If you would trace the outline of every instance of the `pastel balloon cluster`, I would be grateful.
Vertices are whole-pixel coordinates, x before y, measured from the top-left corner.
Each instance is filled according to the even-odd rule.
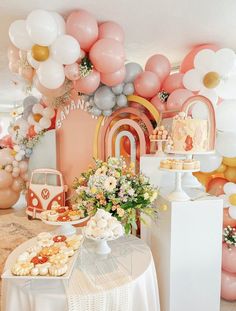
[[[101,115],[110,116],[114,110],[120,108],[128,106],[128,101],[127,96],[134,94],[134,81],[139,74],[143,71],[141,66],[136,63],[129,63],[125,65],[125,77],[123,82],[113,87],[109,87],[105,85],[101,84],[94,94],[89,97],[88,100],[90,104],[90,108],[89,112],[94,116],[97,117]]]
[[[0,209],[8,208],[15,204],[19,200],[20,193],[23,188],[24,184],[28,179],[27,171],[28,169],[28,165],[26,161],[19,161],[19,162],[14,159],[14,154],[10,148],[5,148],[0,150]]]

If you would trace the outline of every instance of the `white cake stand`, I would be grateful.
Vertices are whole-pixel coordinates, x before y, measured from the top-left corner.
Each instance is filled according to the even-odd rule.
[[[96,241],[94,250],[96,254],[102,255],[106,255],[110,253],[111,252],[111,248],[109,246],[107,242],[115,240],[121,237],[123,235],[115,236],[111,237],[113,238],[102,238],[98,237],[96,238],[92,236],[84,234],[86,238],[94,241],[95,243]]]
[[[198,172],[199,170],[200,169],[186,170],[180,170],[170,169],[160,168],[160,170],[171,172],[171,173],[175,173],[176,175],[175,190],[172,192],[167,196],[168,200],[173,201],[186,201],[190,200],[190,198],[184,190],[183,191],[182,184],[182,178],[181,178],[183,173],[189,173]]]
[[[41,219],[44,223],[50,225],[54,226],[58,226],[58,228],[56,230],[57,233],[60,234],[68,236],[71,235],[76,234],[76,228],[72,225],[76,225],[84,222],[89,219],[89,216],[78,220],[77,220],[66,222],[53,221],[49,221],[44,219]]]
[[[156,155],[162,157],[166,156],[165,152],[163,150],[163,143],[168,141],[166,140],[149,140],[152,142],[157,142],[158,151],[157,149],[156,154]]]

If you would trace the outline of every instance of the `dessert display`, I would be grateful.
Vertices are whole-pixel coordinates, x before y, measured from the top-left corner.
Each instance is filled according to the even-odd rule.
[[[209,149],[209,147],[208,120],[194,119],[186,114],[186,113],[182,111],[177,115],[173,119],[171,135],[166,145],[166,151],[176,153],[194,153],[207,152]]]
[[[167,129],[166,129],[164,125],[160,125],[162,126],[157,126],[153,131],[152,135],[149,136],[150,140],[153,141],[160,140],[164,140],[164,141],[168,139],[169,137],[169,133]]]
[[[114,217],[108,212],[102,209],[98,209],[96,214],[89,220],[84,232],[86,237],[94,239],[100,239],[111,240],[116,239],[120,237],[124,234],[124,230],[122,224]]]
[[[64,207],[60,207],[62,206],[56,204],[52,206],[52,210],[47,210],[42,212],[40,216],[42,220],[53,222],[69,222],[79,220],[84,218],[85,217],[84,212],[83,210],[73,210],[66,206]]]
[[[46,232],[41,232],[36,238],[36,244],[26,250],[26,251],[19,255],[11,269],[12,274],[16,276],[56,276],[60,277],[66,273],[68,269],[68,264],[70,259],[75,253],[75,251],[79,249],[83,242],[83,235],[75,235],[68,237],[61,235],[54,236]]]
[[[200,161],[193,159],[173,159],[167,158],[169,159],[162,160],[160,163],[160,168],[164,169],[175,170],[200,170]]]

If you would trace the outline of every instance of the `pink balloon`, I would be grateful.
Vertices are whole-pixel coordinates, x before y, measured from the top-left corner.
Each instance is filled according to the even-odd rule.
[[[94,70],[89,74],[89,75],[76,81],[75,82],[75,89],[80,92],[84,94],[90,94],[94,92],[98,87],[100,83],[100,74],[98,71]]]
[[[141,105],[135,102],[129,102],[129,106],[134,108],[140,111],[145,112],[145,110],[144,106]]]
[[[86,51],[88,51],[98,38],[98,26],[95,17],[86,11],[82,10],[78,10],[71,13],[67,19],[66,26],[66,33],[72,36],[76,39],[77,39],[82,49]]]
[[[73,63],[75,64],[66,65],[64,69],[65,73],[65,75],[68,79],[73,81],[79,79],[80,75],[79,68],[79,64],[77,63]]]
[[[5,167],[5,171],[9,173],[11,173],[13,169],[12,165],[8,165]]]
[[[90,58],[91,61],[97,70],[102,73],[112,73],[120,69],[124,64],[125,58],[125,54],[123,45],[119,42],[115,40],[111,39],[100,39],[93,45],[91,49],[89,54]]]
[[[137,94],[143,97],[149,98],[154,96],[160,89],[160,80],[158,76],[154,73],[150,71],[143,71],[145,72],[141,72],[136,78],[134,82],[134,84],[135,90]]]
[[[181,73],[185,73],[194,67],[194,59],[197,53],[203,49],[210,49],[214,51],[216,51],[220,48],[215,45],[211,44],[202,44],[204,45],[197,46],[192,49],[185,57],[182,62],[180,66],[180,71]]]
[[[227,227],[228,225],[232,227],[236,227],[236,220],[231,218],[228,212],[229,208],[224,208],[223,211],[223,227]]]
[[[24,173],[20,175],[21,177],[24,181],[28,181],[29,178],[28,173]]]
[[[98,39],[106,38],[113,39],[118,41],[122,43],[124,42],[124,31],[122,27],[118,24],[114,22],[110,21],[102,23],[99,27]]]
[[[0,146],[4,148],[12,148],[13,146],[12,137],[10,135],[6,135],[0,139]]]
[[[13,179],[11,175],[11,173],[10,173],[5,170],[0,170],[0,189],[2,189],[10,187],[13,181]]]
[[[15,192],[13,189],[9,188],[7,189],[0,189],[0,209],[4,209],[12,207],[18,200],[20,196],[20,192]]]
[[[5,166],[9,164],[13,164],[12,163],[14,159],[14,157],[12,155],[12,149],[8,148],[5,148],[0,150],[0,166]]]
[[[29,81],[32,81],[33,77],[35,73],[34,69],[31,67],[21,68],[20,66],[19,70],[19,74],[25,79]]]
[[[9,65],[9,70],[13,73],[19,73],[19,62],[14,60],[12,60],[10,61],[8,67]]]
[[[125,65],[118,70],[118,71],[111,73],[106,73],[108,74],[102,73],[101,74],[101,82],[106,85],[111,87],[119,84],[123,82],[125,78],[126,70]]]
[[[77,60],[78,65],[81,61],[86,55],[85,50],[84,52],[81,48],[80,53],[80,55],[78,59]]]
[[[164,81],[162,85],[162,89],[169,93],[172,93],[174,90],[184,88],[183,83],[183,78],[184,74],[180,73],[175,73],[170,75],[164,80]]]
[[[156,74],[157,74],[161,81],[165,81],[163,80],[170,74],[171,66],[170,62],[169,61],[165,56],[160,54],[156,54],[156,55],[151,56],[148,60],[145,67],[145,71],[150,71],[155,73]]]
[[[231,250],[229,250],[226,244],[227,243],[223,243],[222,248],[222,269],[228,272],[232,273],[236,273],[236,247],[232,246]]]
[[[15,179],[14,180],[11,188],[15,191],[18,192],[22,190],[24,183],[23,179],[20,177],[19,177]]]
[[[20,161],[19,164],[20,173],[24,173],[27,172],[28,168],[28,163],[25,161]]]
[[[49,89],[43,86],[39,81],[37,76],[35,76],[34,79],[34,85],[40,93],[47,97],[51,97],[54,98],[59,97],[65,94],[67,90],[66,89],[66,85],[65,83],[60,87],[56,89]],[[71,87],[72,89],[72,84]]]
[[[151,103],[155,106],[158,111],[158,112],[162,112],[166,111],[166,102],[162,102],[158,96],[158,94],[156,95],[151,99]]]
[[[8,46],[8,51],[7,53],[9,61],[16,60],[16,61],[19,60],[20,56],[19,55],[19,49],[14,46],[15,45],[10,44],[9,48]]]
[[[221,297],[226,300],[231,301],[232,301],[236,300],[236,274],[232,274],[225,271],[222,271],[221,284]]]
[[[178,89],[174,91],[170,94],[170,95],[167,100],[167,110],[180,110],[184,102],[190,97],[194,95],[191,91],[184,89]]]

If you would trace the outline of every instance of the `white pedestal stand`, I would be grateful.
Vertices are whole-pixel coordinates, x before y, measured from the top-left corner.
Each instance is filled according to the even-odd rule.
[[[184,174],[182,178],[182,183],[183,187],[190,188],[198,188],[203,190],[204,188],[203,186],[198,180],[191,172],[188,172]],[[193,159],[193,155],[191,154],[187,154],[186,157],[186,159]]]
[[[149,222],[149,226],[142,225],[141,230],[141,238],[148,243],[152,251],[156,267],[160,293],[161,310],[166,311],[220,311],[221,264],[222,227],[223,215],[223,200],[209,196],[199,200],[194,199],[190,188],[188,193],[191,198],[190,201],[182,202],[170,201],[160,195],[157,203],[159,207],[158,218],[156,222],[145,220]]]

